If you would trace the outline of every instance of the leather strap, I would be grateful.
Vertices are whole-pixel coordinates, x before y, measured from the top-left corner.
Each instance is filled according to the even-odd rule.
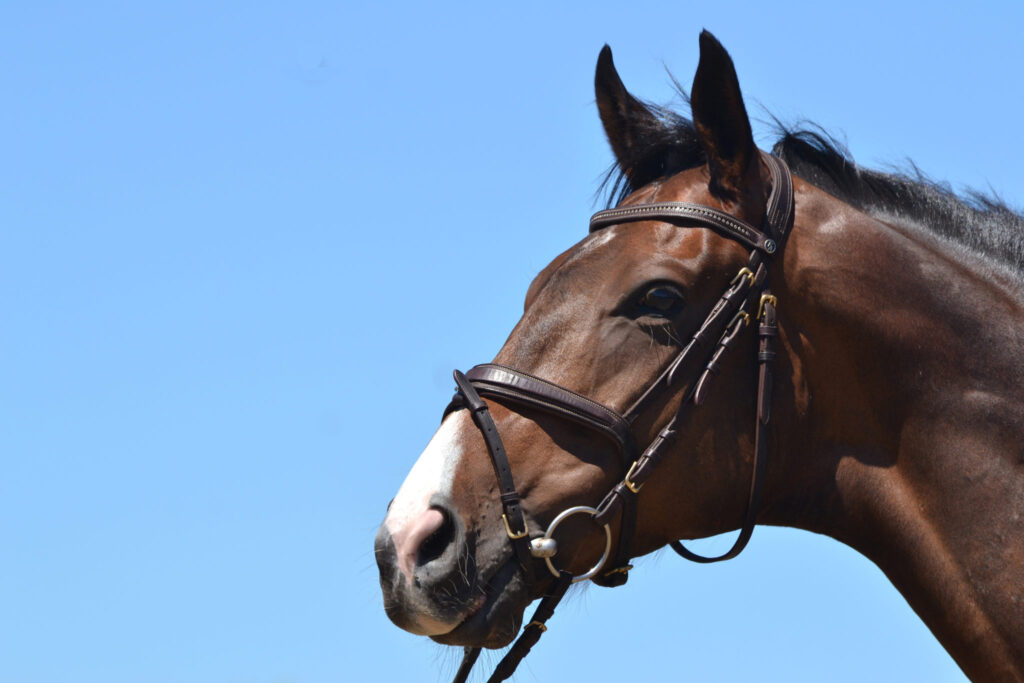
[[[487,683],[498,683],[511,677],[522,660],[539,640],[542,634],[547,630],[546,623],[553,615],[555,609],[572,584],[573,574],[562,570],[539,604],[531,620],[524,628],[519,637],[501,660]],[[465,683],[471,670],[481,651],[481,647],[465,647],[463,659],[452,683]]]
[[[680,541],[673,541],[669,544],[677,553],[689,560],[700,563],[712,563],[730,559],[738,555],[745,547],[751,538],[760,509],[767,459],[768,426],[770,419],[770,405],[773,380],[772,366],[775,356],[775,340],[777,336],[776,310],[773,302],[767,301],[764,305],[764,319],[759,328],[759,347],[758,351],[759,375],[757,402],[757,414],[755,428],[755,454],[747,507],[739,535],[730,549],[721,555],[710,557],[699,555],[685,548]]]
[[[453,374],[459,393],[462,397],[485,441],[501,491],[500,498],[504,516],[507,534],[511,542],[516,556],[528,579],[533,576],[528,530],[509,462],[502,441],[486,404],[480,397],[467,377],[456,369]]]
[[[506,680],[512,676],[522,659],[526,657],[545,631],[547,630],[546,623],[553,615],[555,609],[572,583],[573,575],[566,571],[561,571],[559,577],[554,582],[551,588],[541,601],[533,615],[532,619],[524,628],[519,637],[502,659],[489,679],[487,683],[499,683]]]
[[[686,224],[694,223],[709,228],[750,248],[770,256],[776,253],[785,237],[788,229],[788,219],[792,216],[793,198],[792,178],[787,165],[779,158],[762,152],[761,156],[769,170],[772,181],[772,189],[769,196],[765,218],[765,230],[759,230],[740,219],[708,206],[686,202],[662,202],[609,209],[595,213],[590,222],[590,233],[612,225],[636,221],[658,220],[673,223],[682,223],[684,227],[693,227]]]
[[[794,214],[794,192],[792,176],[787,164],[779,157],[761,152],[762,157],[769,169],[772,182],[772,189],[769,196],[765,218],[767,230],[776,240],[778,248],[783,248]]]
[[[481,651],[481,647],[470,647],[468,646],[464,648],[464,653],[462,661],[452,683],[466,683],[469,675],[473,667],[479,656]]]
[[[615,443],[624,462],[628,465],[638,450],[628,421],[612,409],[570,390],[524,372],[496,364],[480,364],[467,371],[466,376],[480,395],[503,402],[508,402],[533,408],[570,420],[604,435]],[[451,403],[446,413],[453,409]]]
[[[768,255],[774,254],[777,248],[775,241],[743,221],[719,210],[702,205],[684,202],[661,202],[606,210],[595,213],[590,222],[590,233],[608,226],[622,223],[652,220],[685,224],[695,223],[703,227],[710,228],[752,249],[761,251]]]

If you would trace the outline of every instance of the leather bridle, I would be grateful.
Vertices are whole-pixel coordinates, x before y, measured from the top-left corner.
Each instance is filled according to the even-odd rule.
[[[751,249],[748,265],[740,270],[690,340],[623,415],[599,403],[563,387],[512,368],[494,364],[477,365],[465,374],[455,370],[456,393],[444,414],[467,408],[484,439],[499,485],[504,527],[528,582],[534,577],[534,558],[542,558],[556,578],[524,630],[497,667],[489,681],[506,681],[546,629],[545,623],[571,584],[589,578],[603,586],[624,585],[631,570],[629,548],[636,526],[636,496],[676,437],[690,404],[701,405],[713,378],[719,373],[721,361],[753,314],[758,322],[758,358],[759,372],[756,411],[754,464],[746,511],[738,538],[726,553],[709,558],[689,551],[677,540],[670,546],[686,559],[707,564],[738,556],[751,537],[759,511],[767,458],[767,429],[771,413],[772,370],[777,332],[776,300],[768,288],[768,265],[780,252],[793,219],[793,184],[789,169],[779,157],[761,153],[771,175],[772,185],[762,230],[717,209],[693,203],[663,202],[598,211],[590,220],[590,232],[626,222],[661,221],[685,228],[706,227]],[[617,447],[624,475],[596,507],[576,506],[559,513],[543,535],[528,528],[501,438],[484,399],[540,411],[571,421],[610,440]],[[605,529],[605,552],[593,568],[579,576],[555,568],[551,558],[558,552],[552,534],[561,521],[572,514],[588,514]],[[630,426],[653,401],[671,388],[684,395],[679,409],[643,452],[639,452]],[[481,649],[468,647],[454,683],[464,683]],[[617,545],[612,559],[610,521],[621,514]]]

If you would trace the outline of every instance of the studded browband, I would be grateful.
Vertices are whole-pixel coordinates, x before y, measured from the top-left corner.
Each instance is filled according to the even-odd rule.
[[[756,401],[755,456],[747,507],[739,535],[729,551],[714,557],[699,556],[672,540],[671,547],[686,559],[707,564],[738,556],[751,537],[759,511],[767,458],[767,433],[771,406],[772,370],[777,332],[776,302],[767,285],[769,259],[780,251],[793,218],[793,187],[791,173],[781,158],[761,153],[773,180],[762,230],[712,207],[682,202],[653,203],[596,212],[590,223],[591,232],[616,224],[643,221],[663,221],[685,228],[707,227],[752,249],[747,266],[741,269],[686,346],[674,358],[622,416],[610,408],[570,390],[532,375],[497,364],[478,365],[465,374],[455,371],[456,393],[444,414],[467,408],[484,438],[500,488],[504,527],[528,582],[534,580],[534,557],[543,558],[555,579],[531,620],[497,667],[489,681],[505,681],[546,629],[545,623],[571,583],[589,578],[604,586],[623,585],[628,577],[629,546],[636,528],[636,497],[675,438],[690,405],[701,405],[723,359],[753,315],[758,322],[758,388]],[[563,511],[542,534],[528,528],[504,446],[483,397],[505,404],[535,409],[576,423],[614,442],[621,459],[624,476],[595,508],[580,506]],[[551,534],[562,519],[575,513],[585,513],[605,528],[608,544],[598,564],[580,577],[556,568],[551,561],[558,548]],[[678,411],[640,455],[630,426],[653,400],[673,388],[684,395]],[[480,649],[468,647],[454,683],[464,683]],[[621,514],[619,535],[614,556],[609,563],[610,521]]]

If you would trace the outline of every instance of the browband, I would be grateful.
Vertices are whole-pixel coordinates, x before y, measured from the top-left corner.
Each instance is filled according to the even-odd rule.
[[[591,233],[615,224],[652,220],[697,223],[769,256],[776,252],[786,229],[785,218],[791,214],[793,200],[792,181],[787,169],[783,172],[778,159],[762,152],[762,157],[772,176],[772,189],[768,201],[765,219],[765,230],[759,230],[742,220],[712,207],[686,202],[663,202],[615,208],[599,211],[592,216],[589,229]],[[770,232],[776,230],[776,239],[771,238]]]
[[[714,230],[749,247],[771,255],[777,250],[776,242],[760,231],[755,229],[745,222],[711,207],[684,202],[663,202],[604,210],[595,214],[590,221],[590,232],[594,232],[610,225],[649,220],[657,220],[669,222],[685,221],[694,222]]]

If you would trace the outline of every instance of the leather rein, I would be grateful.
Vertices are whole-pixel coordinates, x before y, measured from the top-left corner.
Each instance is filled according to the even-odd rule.
[[[624,584],[629,576],[629,548],[636,528],[637,496],[678,434],[678,428],[692,404],[701,405],[723,359],[752,316],[758,323],[758,387],[756,403],[755,452],[748,501],[739,536],[727,552],[710,558],[693,553],[676,540],[669,544],[678,554],[694,562],[707,563],[731,559],[743,551],[752,534],[760,508],[766,465],[775,349],[777,301],[768,287],[768,270],[772,257],[779,253],[793,219],[794,203],[792,176],[784,161],[772,155],[761,153],[771,175],[772,185],[763,225],[760,230],[735,217],[711,207],[685,202],[663,202],[598,211],[590,220],[590,232],[627,222],[662,221],[684,228],[708,228],[751,249],[748,264],[739,271],[694,335],[629,409],[621,414],[576,392],[512,368],[494,364],[477,365],[464,374],[455,370],[456,393],[443,415],[467,408],[485,441],[499,485],[504,525],[516,558],[529,581],[534,579],[535,558],[542,559],[556,578],[518,639],[499,663],[489,681],[506,681],[546,629],[545,624],[571,584],[588,579],[609,588]],[[606,438],[616,445],[625,474],[596,507],[572,506],[555,517],[543,533],[528,528],[501,437],[483,398],[541,411],[575,423]],[[552,533],[566,517],[585,513],[605,530],[605,551],[593,568],[578,576],[556,568],[552,560],[558,549]],[[638,450],[631,425],[655,399],[671,388],[684,395],[679,409],[642,452]],[[481,649],[468,646],[454,683],[464,683]],[[615,552],[611,557],[612,536],[609,523],[620,514],[620,530]]]

